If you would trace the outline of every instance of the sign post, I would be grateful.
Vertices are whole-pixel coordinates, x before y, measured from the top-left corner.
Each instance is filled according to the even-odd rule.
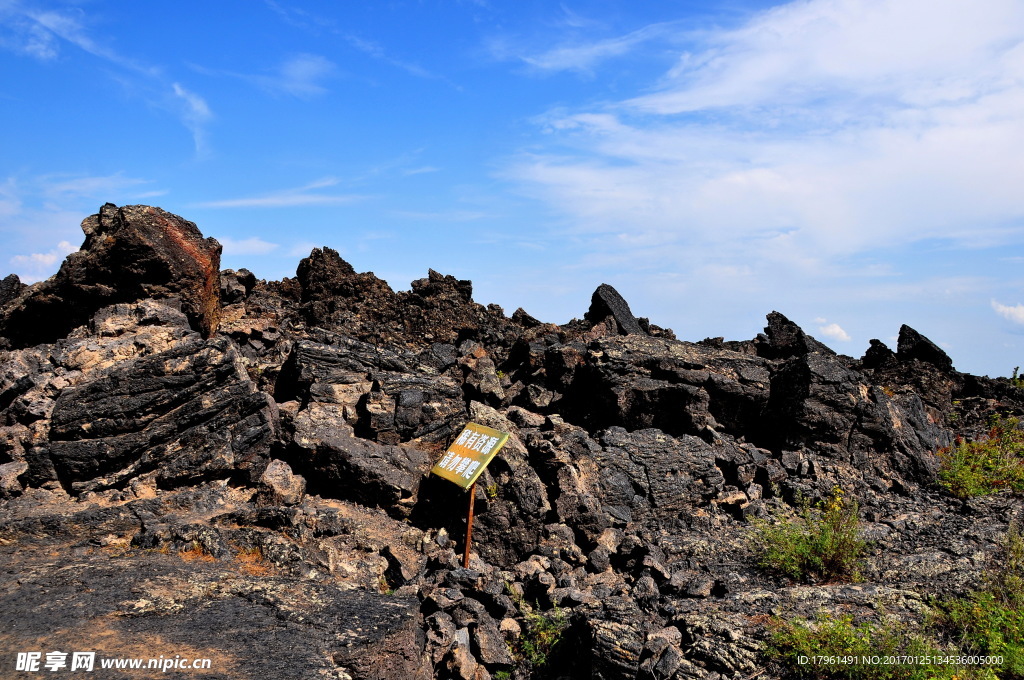
[[[467,516],[467,530],[463,566],[468,568],[469,561],[476,482],[489,463],[508,440],[509,434],[484,426],[469,422],[431,471],[431,472],[469,491],[469,500]]]
[[[468,489],[469,498],[467,516],[467,523],[466,536],[463,560],[463,568],[469,568],[471,539],[474,514],[475,486],[475,481]]]

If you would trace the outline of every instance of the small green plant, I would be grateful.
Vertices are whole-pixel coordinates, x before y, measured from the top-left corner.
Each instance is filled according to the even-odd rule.
[[[498,485],[495,481],[495,483],[488,484],[485,488],[485,494],[488,499],[493,500],[498,497]]]
[[[1015,387],[1019,389],[1024,389],[1024,376],[1019,376],[1019,371],[1020,367],[1018,366],[1013,369],[1012,375],[1010,379],[1011,384]]]
[[[518,662],[525,662],[533,671],[548,665],[552,654],[562,641],[569,626],[569,619],[563,610],[556,605],[549,613],[539,612],[539,605],[531,607],[522,595],[515,590],[510,583],[506,582],[505,587],[507,593],[523,616],[524,625],[520,636],[508,645],[512,656]]]
[[[927,663],[889,663],[894,659],[914,657],[916,661],[950,654],[915,628],[894,623],[855,622],[853,617],[820,616],[815,621],[774,619],[769,623],[770,637],[766,654],[789,670],[793,676],[802,678],[864,680],[885,680],[892,679],[925,680],[933,678],[957,678],[955,666]]]
[[[815,620],[773,618],[768,622],[769,636],[765,654],[785,670],[784,676],[822,680],[929,680],[933,678],[951,680],[995,680],[1024,677],[1024,535],[1016,522],[1011,522],[1004,543],[1001,563],[989,574],[985,587],[966,597],[937,602],[933,613],[921,624],[855,622],[853,617],[820,616]],[[967,665],[960,665],[959,659],[974,659]]]
[[[1024,537],[1017,522],[1011,522],[1003,546],[1003,559],[999,568],[990,575],[986,587],[964,598],[957,598],[943,603],[938,623],[939,630],[949,638],[966,654],[1001,658],[1001,663],[992,669],[1000,677],[1024,677]]]
[[[1018,418],[995,416],[990,422],[990,428],[986,436],[974,441],[957,440],[953,445],[939,451],[940,467],[939,476],[940,484],[956,496],[963,499],[996,492],[1002,489],[1024,491],[1024,431]]]
[[[756,551],[760,553],[759,563],[762,567],[800,581],[809,582],[852,580],[860,580],[859,561],[867,549],[867,543],[860,538],[859,507],[856,501],[846,499],[842,490],[835,486],[828,500],[821,503],[816,510],[806,505],[796,518],[752,521],[751,539]]]
[[[529,663],[531,667],[535,669],[543,667],[548,664],[551,655],[562,640],[565,632],[568,627],[568,618],[560,608],[555,607],[552,612],[546,614],[528,610],[523,611],[526,626],[513,648],[513,656],[517,656]]]

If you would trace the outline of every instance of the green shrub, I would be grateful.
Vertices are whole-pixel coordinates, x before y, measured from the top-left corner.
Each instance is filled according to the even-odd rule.
[[[956,496],[963,499],[995,492],[1002,489],[1024,490],[1024,434],[1018,418],[1005,418],[997,416],[991,420],[988,435],[975,441],[959,440],[953,445],[939,451],[940,465],[939,478],[940,484]]]
[[[1024,677],[1024,538],[1017,523],[1011,522],[1004,543],[1002,564],[991,576],[985,588],[965,598],[958,598],[943,603],[938,627],[966,654],[1003,657],[1003,663],[996,669],[1001,677]]]
[[[525,662],[530,668],[537,670],[547,665],[556,649],[564,639],[565,634],[569,627],[569,619],[563,610],[556,605],[549,613],[538,612],[540,606],[532,607],[509,583],[505,582],[505,590],[522,615],[524,624],[520,636],[507,646],[516,662]]]
[[[1002,565],[991,574],[985,587],[967,597],[951,599],[938,603],[932,616],[922,625],[855,623],[852,617],[821,616],[815,621],[773,619],[769,625],[770,635],[767,651],[769,657],[780,664],[789,676],[827,680],[924,680],[932,678],[992,680],[1024,677],[1024,537],[1016,524],[1011,522],[1005,541]],[[954,659],[958,657],[975,657],[975,664],[959,665]],[[874,663],[876,657],[883,660],[887,657],[900,659],[901,663]],[[977,657],[987,657],[992,663],[977,663]],[[914,657],[914,664],[905,657]]]
[[[518,657],[528,662],[532,668],[537,669],[547,665],[553,652],[562,640],[569,624],[568,618],[560,608],[556,607],[550,614],[539,613],[527,610],[523,612],[526,625],[513,650],[513,655]]]
[[[755,550],[760,553],[759,564],[763,567],[797,580],[808,582],[851,580],[860,580],[858,565],[867,548],[867,543],[859,537],[859,507],[856,501],[846,499],[841,489],[836,486],[828,500],[821,503],[816,510],[806,506],[796,518],[765,520],[754,520],[751,537]]]
[[[1019,376],[1019,367],[1015,367],[1013,370],[1012,375],[1010,379],[1011,384],[1015,387],[1019,389],[1024,389],[1024,376]]]
[[[803,678],[865,680],[956,678],[957,668],[953,665],[930,663],[928,657],[945,656],[949,654],[914,628],[894,624],[855,623],[852,617],[835,617],[823,616],[812,622],[801,619],[783,622],[777,619],[772,623],[768,655],[786,668],[792,676]],[[906,657],[914,657],[912,664]]]
[[[943,604],[942,625],[946,633],[961,650],[963,654],[1002,657],[1002,664],[989,668],[1001,677],[1024,677],[1024,609],[1001,602],[994,593],[982,591],[968,597],[953,600]]]

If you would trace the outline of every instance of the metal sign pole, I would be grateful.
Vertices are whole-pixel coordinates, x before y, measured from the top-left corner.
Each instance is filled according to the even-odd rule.
[[[463,568],[469,568],[470,556],[471,538],[474,514],[474,509],[475,491],[476,483],[474,482],[469,488],[469,498],[465,547],[463,562]]]

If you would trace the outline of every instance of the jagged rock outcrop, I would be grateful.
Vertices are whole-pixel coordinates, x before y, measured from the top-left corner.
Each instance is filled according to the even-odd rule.
[[[613,287],[607,284],[601,284],[595,291],[592,297],[591,305],[585,316],[587,320],[597,324],[611,317],[614,321],[617,331],[623,334],[646,334],[633,315],[627,303]]]
[[[86,322],[99,309],[115,303],[176,296],[192,327],[208,338],[216,331],[219,321],[219,267],[221,247],[214,238],[203,238],[195,224],[157,208],[146,206],[126,206],[119,208],[109,203],[81,223],[87,237],[80,250],[68,256],[58,273],[46,281],[29,286],[5,303],[0,318],[0,336],[16,347],[55,341]]]
[[[50,458],[58,480],[67,488],[87,490],[117,486],[154,471],[159,485],[167,487],[238,474],[255,483],[265,467],[277,424],[276,404],[265,394],[257,391],[237,362],[237,355],[225,339],[186,342],[168,351],[121,364],[99,377],[62,390],[55,401],[50,419]]]
[[[1002,551],[1008,526],[1024,509],[1013,493],[962,502],[937,484],[938,451],[959,436],[978,436],[993,413],[1024,414],[1024,397],[1013,383],[959,373],[941,348],[905,325],[895,352],[875,339],[860,361],[837,354],[778,312],[768,314],[765,332],[752,340],[687,342],[633,314],[625,300],[608,284],[599,285],[584,318],[560,326],[472,301],[472,284],[434,271],[398,293],[371,273],[360,274],[331,248],[318,248],[300,262],[294,279],[259,281],[247,270],[216,272],[220,247],[189,222],[152,207],[107,205],[83,223],[87,242],[50,280],[27,287],[11,275],[0,282],[0,553],[8,567],[0,576],[0,604],[15,624],[0,633],[0,660],[56,643],[46,637],[59,625],[63,643],[127,658],[141,640],[158,656],[185,653],[219,663],[212,677],[445,678],[543,677],[732,680],[779,677],[763,656],[769,620],[832,611],[866,620],[920,621],[937,597],[970,592]],[[752,520],[777,517],[832,496],[837,486],[859,503],[864,536],[873,542],[858,584],[798,583],[759,568],[749,535]],[[468,493],[427,472],[468,420],[510,433],[509,441],[472,490],[476,514],[469,568],[462,567]],[[51,322],[29,329],[23,321],[45,312]]]

